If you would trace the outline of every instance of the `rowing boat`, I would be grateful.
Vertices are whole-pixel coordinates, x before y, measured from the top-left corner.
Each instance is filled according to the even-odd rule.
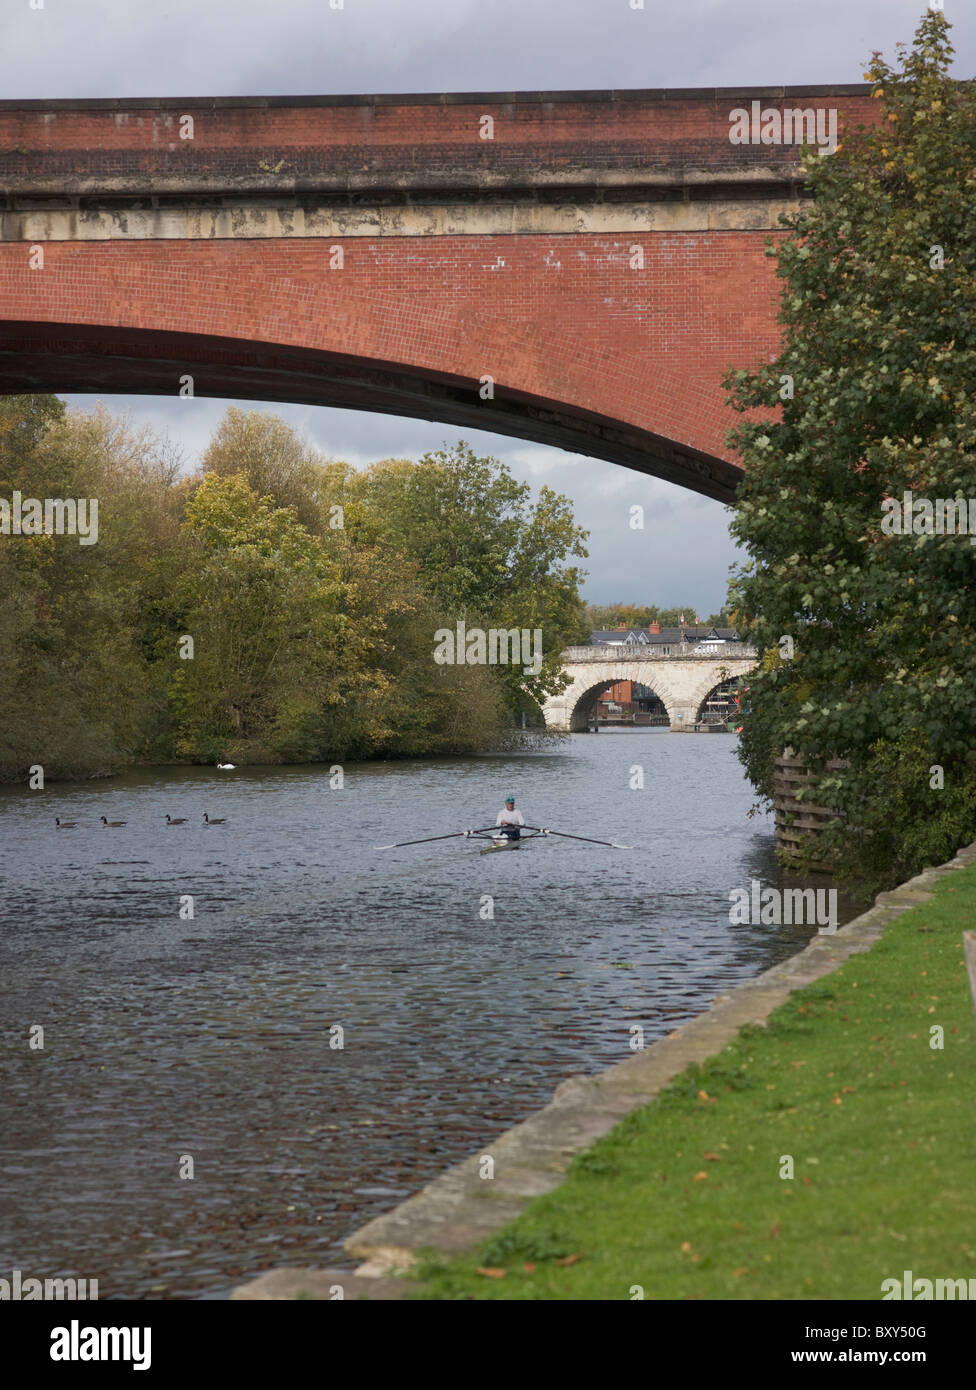
[[[376,846],[376,850],[386,850],[459,838],[484,840],[490,837],[492,842],[480,850],[480,854],[523,848],[528,840],[553,836],[620,850],[633,849],[630,846],[540,827],[524,826],[523,830],[529,832],[516,839],[499,841],[496,826],[477,829],[471,829],[386,845]]]

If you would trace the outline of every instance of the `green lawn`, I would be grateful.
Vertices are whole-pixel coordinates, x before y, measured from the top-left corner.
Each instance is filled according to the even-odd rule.
[[[630,1299],[639,1285],[647,1299],[880,1299],[882,1280],[912,1269],[916,1278],[976,1278],[976,1028],[960,933],[976,926],[976,865],[942,879],[933,902],[900,916],[871,950],[793,996],[761,1027],[748,1028],[712,1061],[684,1072],[660,1097],[635,1112],[574,1162],[562,1187],[530,1204],[523,1216],[485,1243],[475,1255],[447,1263],[431,1257],[421,1268],[423,1299]],[[944,1028],[944,1049],[930,1047],[932,1025]],[[795,1162],[793,1179],[779,1176],[786,1154]]]

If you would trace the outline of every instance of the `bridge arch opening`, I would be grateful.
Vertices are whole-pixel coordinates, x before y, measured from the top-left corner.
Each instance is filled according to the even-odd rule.
[[[648,706],[648,720],[632,721],[671,725],[673,717],[672,711],[665,699],[652,688],[644,683],[634,682],[630,674],[622,673],[614,677],[600,680],[581,692],[572,692],[574,702],[569,711],[568,727],[570,732],[584,732],[597,723],[599,702],[602,695],[620,685],[629,684],[637,698],[626,703]]]
[[[716,684],[702,699],[697,710],[696,723],[726,725],[733,721],[738,722],[739,710],[738,698],[742,682],[741,677],[729,677]]]

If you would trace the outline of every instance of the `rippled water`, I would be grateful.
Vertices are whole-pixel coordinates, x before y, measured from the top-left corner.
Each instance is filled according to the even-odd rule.
[[[729,926],[729,891],[755,877],[778,883],[770,821],[747,815],[753,799],[728,736],[687,736],[656,730],[573,736],[555,751],[501,757],[347,765],[343,789],[330,789],[328,768],[151,770],[108,780],[0,792],[2,863],[0,1129],[0,1274],[97,1276],[100,1296],[212,1296],[275,1264],[343,1263],[342,1238],[546,1102],[560,1080],[628,1058],[632,1023],[642,1024],[648,1043],[700,1011],[718,994],[803,946],[814,929]],[[631,853],[551,838],[513,854],[484,855],[463,839],[377,852],[378,844],[489,824],[511,791],[530,822],[633,844]],[[44,1050],[28,1047],[32,1024],[44,1027]],[[644,766],[645,790],[628,786],[634,764]],[[184,895],[194,898],[194,919],[179,917]],[[56,831],[54,817],[80,822],[75,830]],[[119,829],[102,829],[99,816],[128,821]],[[193,1158],[193,1180],[179,1176],[185,1155]],[[333,1024],[344,1030],[343,1049],[331,1046]],[[486,896],[494,898],[494,918],[481,918]],[[165,812],[189,822],[166,828]],[[227,824],[206,828],[204,811]]]

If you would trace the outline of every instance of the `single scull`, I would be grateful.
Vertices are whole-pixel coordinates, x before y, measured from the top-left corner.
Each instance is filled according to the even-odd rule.
[[[480,829],[472,829],[454,832],[447,834],[374,847],[378,850],[384,850],[443,841],[454,838],[477,839],[489,839],[493,842],[479,852],[483,854],[503,850],[518,849],[524,847],[527,842],[536,838],[554,836],[621,850],[629,850],[635,847],[613,842],[596,839],[540,827],[525,826],[521,828],[531,833],[515,839],[502,838],[498,836],[497,826]]]

